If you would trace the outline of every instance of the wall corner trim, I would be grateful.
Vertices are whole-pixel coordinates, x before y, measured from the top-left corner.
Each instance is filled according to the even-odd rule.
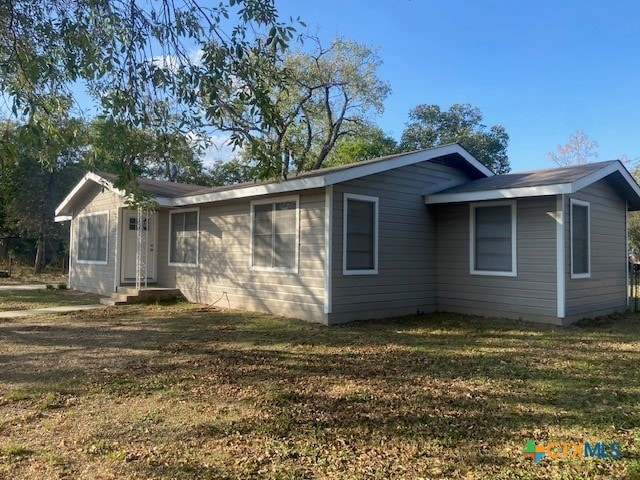
[[[332,261],[333,225],[333,185],[325,186],[325,212],[324,227],[325,253],[324,306],[324,313],[328,314],[332,313]]]
[[[557,287],[557,317],[561,319],[565,318],[566,314],[565,310],[566,306],[565,295],[565,252],[565,194],[560,194],[556,196],[556,245],[557,277],[556,281]]]

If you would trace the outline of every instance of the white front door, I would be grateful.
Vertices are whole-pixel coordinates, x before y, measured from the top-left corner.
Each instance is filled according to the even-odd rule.
[[[136,280],[136,261],[137,243],[138,215],[136,211],[123,210],[122,235],[121,276],[121,283],[134,283]],[[147,225],[142,225],[143,233],[148,233],[147,250],[147,280],[152,282],[156,280],[156,248],[155,248],[157,233],[157,213],[149,213],[147,223]]]

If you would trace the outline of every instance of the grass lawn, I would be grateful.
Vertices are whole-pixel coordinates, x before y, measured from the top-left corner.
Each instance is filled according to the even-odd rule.
[[[454,315],[430,315],[328,328],[288,319],[232,312],[220,313],[197,305],[177,304],[169,306],[129,306],[57,316],[30,317],[0,322],[0,478],[145,478],[404,479],[640,478],[640,316],[621,316],[566,329]],[[620,442],[620,459],[545,458],[536,466],[521,453],[528,439],[538,442]]]
[[[66,290],[56,290],[42,289],[40,290],[0,290],[0,311],[22,310],[44,308],[59,306],[83,305],[99,303],[100,297],[96,295],[74,291]]]

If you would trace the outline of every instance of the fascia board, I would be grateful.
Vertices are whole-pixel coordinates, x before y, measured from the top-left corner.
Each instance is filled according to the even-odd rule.
[[[618,164],[614,163],[606,166],[573,182],[572,184],[573,188],[572,193],[580,190],[596,182],[617,171],[620,171]]]
[[[383,172],[444,156],[456,153],[463,157],[468,163],[486,176],[494,176],[494,173],[478,161],[468,152],[458,144],[451,144],[425,151],[414,152],[384,161],[361,165],[356,165],[351,168],[335,172],[330,172],[313,177],[289,180],[278,183],[252,186],[198,195],[175,198],[171,202],[174,207],[251,197],[272,194],[286,193],[293,191],[325,187]]]
[[[640,188],[626,168],[618,161],[609,165],[578,180],[573,183],[573,192],[576,192],[614,173],[619,172],[638,197],[640,201]]]
[[[543,196],[572,193],[572,184],[559,184],[543,186],[488,190],[473,192],[451,193],[436,194],[425,196],[425,204],[457,203],[462,202],[491,200]]]
[[[475,168],[482,172],[486,177],[494,176],[494,173],[489,170],[458,144],[452,144],[425,151],[421,151],[412,153],[395,158],[390,159],[385,162],[380,162],[363,165],[332,173],[330,172],[325,175],[327,185],[332,185],[355,179],[380,173],[402,167],[444,156],[456,153],[460,155]]]
[[[62,214],[74,198],[90,180],[97,184],[128,200],[131,198],[125,191],[114,187],[114,185],[109,181],[92,172],[90,172],[85,175],[65,198],[55,210],[55,221],[63,221],[72,219],[69,215]],[[164,197],[155,197],[154,200],[160,207],[169,207],[173,206],[171,199]]]
[[[55,210],[55,215],[58,216],[64,210],[77,194],[86,184],[88,181],[92,181],[113,191],[121,195],[124,193],[119,190],[114,189],[113,185],[108,181],[97,175],[91,172],[86,174],[63,200]]]
[[[309,178],[297,179],[283,182],[239,188],[217,192],[192,196],[181,197],[170,200],[171,206],[175,207],[237,199],[258,196],[324,187],[326,184],[323,176],[318,176]]]
[[[640,202],[640,188],[628,171],[620,162],[615,162],[604,167],[571,183],[558,184],[545,186],[528,187],[505,189],[499,189],[474,192],[453,193],[449,194],[435,194],[425,196],[425,204],[454,203],[469,201],[493,200],[505,198],[509,198],[543,196],[575,193],[612,174],[618,171],[638,197]]]

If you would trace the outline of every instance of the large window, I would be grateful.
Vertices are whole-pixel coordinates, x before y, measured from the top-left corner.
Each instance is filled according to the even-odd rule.
[[[299,224],[298,207],[299,201],[298,197],[291,197],[267,202],[261,201],[252,203],[251,240],[251,267],[255,269],[285,272],[298,272],[298,240]]]
[[[108,252],[108,232],[109,216],[108,212],[100,212],[78,216],[78,237],[77,258],[80,263],[86,263],[107,264]]]
[[[588,278],[590,275],[590,210],[589,203],[573,199],[571,199],[571,207],[570,211],[571,219],[571,278]]]
[[[344,235],[343,244],[343,274],[377,274],[378,270],[378,198],[367,196],[351,194],[344,194],[343,228]]]
[[[514,200],[506,202],[494,202],[479,204],[472,204],[470,208],[470,269],[472,274],[479,274],[503,276],[516,276],[516,205]]]
[[[170,212],[170,241],[169,264],[173,266],[196,266],[198,263],[198,239],[199,209],[190,209],[192,210]]]

